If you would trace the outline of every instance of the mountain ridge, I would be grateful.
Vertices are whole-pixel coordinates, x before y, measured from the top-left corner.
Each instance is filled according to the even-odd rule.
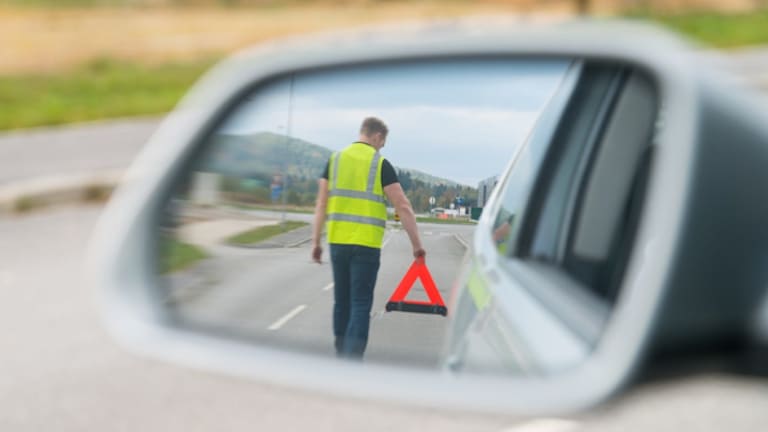
[[[323,146],[304,140],[270,132],[260,132],[246,135],[218,133],[214,136],[213,155],[204,167],[214,171],[242,177],[253,177],[266,179],[279,172],[304,178],[317,178],[321,176],[327,162],[333,151]],[[432,185],[471,187],[449,179],[432,175],[420,170],[409,168],[395,168],[399,171],[407,172],[414,179]]]

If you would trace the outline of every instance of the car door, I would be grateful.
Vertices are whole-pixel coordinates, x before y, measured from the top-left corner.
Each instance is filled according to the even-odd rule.
[[[468,268],[452,296],[454,315],[446,344],[445,367],[454,370],[546,375],[581,364],[591,352],[598,340],[616,299],[642,200],[644,176],[649,164],[658,102],[652,86],[643,73],[612,65],[596,64],[575,64],[503,177],[478,227]]]

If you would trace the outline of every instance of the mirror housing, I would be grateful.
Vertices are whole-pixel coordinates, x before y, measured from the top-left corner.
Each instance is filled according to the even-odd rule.
[[[766,256],[768,230],[755,231],[757,222],[768,220],[768,202],[757,200],[759,189],[741,190],[745,184],[768,184],[767,151],[760,146],[768,132],[757,111],[708,81],[690,61],[693,55],[681,42],[654,28],[635,24],[573,22],[551,27],[516,21],[469,20],[395,26],[287,41],[244,51],[216,66],[168,116],[129,171],[101,219],[91,248],[90,269],[100,293],[105,320],[114,336],[130,350],[188,366],[297,387],[336,392],[353,396],[455,408],[531,415],[570,412],[596,404],[620,389],[638,370],[650,352],[671,352],[671,348],[709,344],[712,330],[722,337],[743,336],[764,292],[766,277],[755,269]],[[552,377],[511,377],[435,374],[384,366],[341,363],[331,359],[311,358],[173,327],[156,292],[155,229],[174,183],[199,151],[202,142],[240,100],[270,78],[291,72],[377,62],[467,56],[471,55],[509,57],[572,57],[619,62],[644,70],[656,83],[661,100],[663,125],[654,144],[656,148],[633,252],[627,267],[622,293],[598,345],[585,363]],[[710,273],[697,271],[715,265],[721,257],[716,250],[720,244],[741,251],[725,259],[724,275],[712,280]],[[719,290],[717,282],[738,273],[734,291]],[[739,136],[732,141],[737,151],[728,152],[724,130]],[[719,201],[727,202],[727,209],[709,214],[708,210]],[[725,311],[721,309],[722,301],[735,292]],[[696,299],[696,313],[689,314],[690,299]],[[739,183],[721,183],[731,177]]]

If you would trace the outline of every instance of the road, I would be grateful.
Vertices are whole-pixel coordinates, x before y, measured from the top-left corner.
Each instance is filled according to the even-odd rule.
[[[101,209],[94,207],[56,209],[17,218],[0,218],[0,291],[4,294],[0,307],[0,371],[0,430],[5,431],[207,431],[217,430],[238,431],[264,430],[353,431],[423,431],[428,429],[443,431],[498,431],[511,424],[511,419],[496,416],[462,415],[404,407],[397,407],[285,389],[281,387],[242,381],[220,375],[197,372],[131,355],[120,349],[104,331],[92,287],[85,286],[81,268],[86,242]]]
[[[143,145],[159,123],[158,118],[139,118],[114,121],[100,122],[62,127],[40,128],[9,133],[0,136],[0,185],[43,177],[76,174],[87,172],[125,169],[130,161],[136,156]]]
[[[245,337],[249,340],[322,355],[333,355],[333,341],[331,329],[331,311],[333,299],[332,273],[328,261],[328,245],[325,246],[325,265],[317,265],[310,262],[311,245],[307,242],[296,247],[261,249],[251,249],[224,245],[222,237],[220,244],[201,245],[210,257],[192,267],[166,277],[166,284],[173,293],[175,310],[182,319]],[[385,311],[387,301],[413,260],[410,243],[405,232],[396,226],[389,226],[384,239],[381,266],[375,292],[367,361],[437,368],[446,328],[446,318],[441,316]],[[420,224],[420,232],[428,257],[428,267],[441,295],[446,301],[474,229],[472,225]],[[417,281],[408,298],[412,300],[428,300],[421,283]],[[279,219],[277,214],[262,211],[249,213]],[[289,215],[290,218],[306,219],[310,215]],[[305,231],[308,239],[310,230],[306,226]]]
[[[726,52],[724,55],[725,61],[731,65],[733,71],[744,79],[745,81],[750,83],[762,90],[768,93],[768,47],[762,46],[756,47],[748,47]]]
[[[92,288],[85,285],[81,267],[86,241],[101,209],[94,207],[54,209],[16,218],[0,218],[0,290],[4,296],[0,306],[0,368],[0,430],[17,431],[186,431],[389,431],[558,432],[659,431],[756,431],[768,424],[768,380],[763,378],[714,375],[702,375],[642,385],[595,410],[571,417],[557,427],[501,415],[484,415],[378,403],[300,391],[198,371],[135,356],[120,349],[104,331]]]

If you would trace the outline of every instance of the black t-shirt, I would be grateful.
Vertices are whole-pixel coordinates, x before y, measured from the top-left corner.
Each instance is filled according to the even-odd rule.
[[[388,160],[384,159],[382,164],[381,177],[381,183],[383,187],[399,182],[395,170]],[[329,181],[329,174],[330,158],[326,165],[323,173],[321,177]]]

